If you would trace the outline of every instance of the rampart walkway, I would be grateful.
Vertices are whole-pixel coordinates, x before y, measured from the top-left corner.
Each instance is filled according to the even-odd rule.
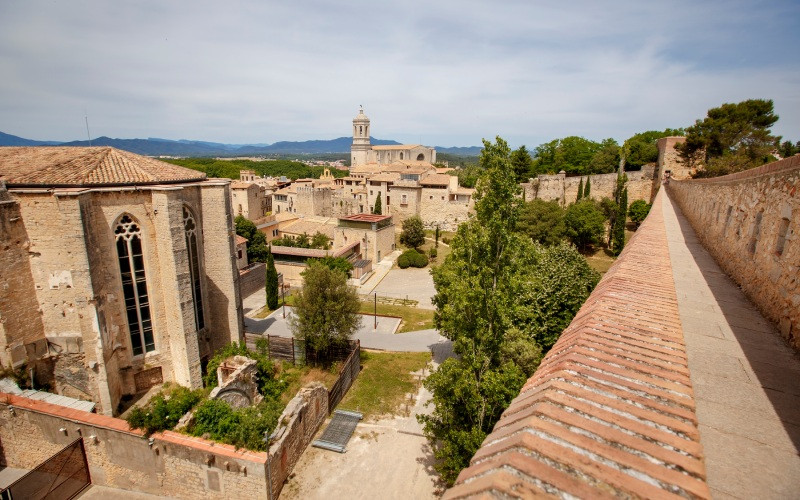
[[[648,497],[795,498],[800,489],[800,359],[699,244],[693,230],[663,189],[656,199],[650,216],[514,401],[445,497],[504,496]]]
[[[790,498],[800,493],[800,359],[781,337],[773,325],[762,317],[733,281],[727,277],[699,242],[693,230],[678,208],[669,197],[662,196],[665,227],[695,400],[701,443],[704,449],[708,484],[714,498]]]

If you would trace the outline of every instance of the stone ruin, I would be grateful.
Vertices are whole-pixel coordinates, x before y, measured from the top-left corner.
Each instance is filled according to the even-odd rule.
[[[244,356],[237,355],[222,361],[217,370],[218,386],[209,394],[209,398],[223,400],[236,409],[258,404],[264,399],[259,393],[257,383],[257,361]]]

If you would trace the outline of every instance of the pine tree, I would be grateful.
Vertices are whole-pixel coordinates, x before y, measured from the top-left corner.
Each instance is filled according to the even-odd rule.
[[[266,272],[266,302],[268,307],[273,310],[278,308],[278,276],[271,251],[267,253]]]
[[[581,200],[583,196],[583,189],[584,191],[583,185],[583,181],[582,177],[581,177],[579,185],[578,190],[576,201],[577,202]]]
[[[590,198],[590,190],[591,186],[590,181],[590,176],[587,176],[587,182],[586,182],[584,191],[583,198],[588,199]]]
[[[373,214],[381,215],[382,213],[381,195],[380,192],[376,198],[375,205],[374,204]]]

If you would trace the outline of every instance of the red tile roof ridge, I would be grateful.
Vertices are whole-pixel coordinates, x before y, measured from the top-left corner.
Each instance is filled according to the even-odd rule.
[[[650,214],[523,388],[502,416],[445,498],[517,495],[521,490],[540,495],[592,497],[618,494],[624,496],[709,498],[691,381],[666,238],[659,193]]]

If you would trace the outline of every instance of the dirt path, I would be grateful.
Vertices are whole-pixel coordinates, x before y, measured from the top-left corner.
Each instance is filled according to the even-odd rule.
[[[433,456],[414,415],[430,411],[422,405],[430,398],[430,394],[423,387],[415,396],[410,416],[389,418],[371,422],[360,423],[343,454],[311,447],[307,449],[294,469],[293,476],[281,491],[281,499],[319,499],[342,498],[365,499],[415,499],[438,498],[444,489],[436,481],[437,477],[432,468]]]

